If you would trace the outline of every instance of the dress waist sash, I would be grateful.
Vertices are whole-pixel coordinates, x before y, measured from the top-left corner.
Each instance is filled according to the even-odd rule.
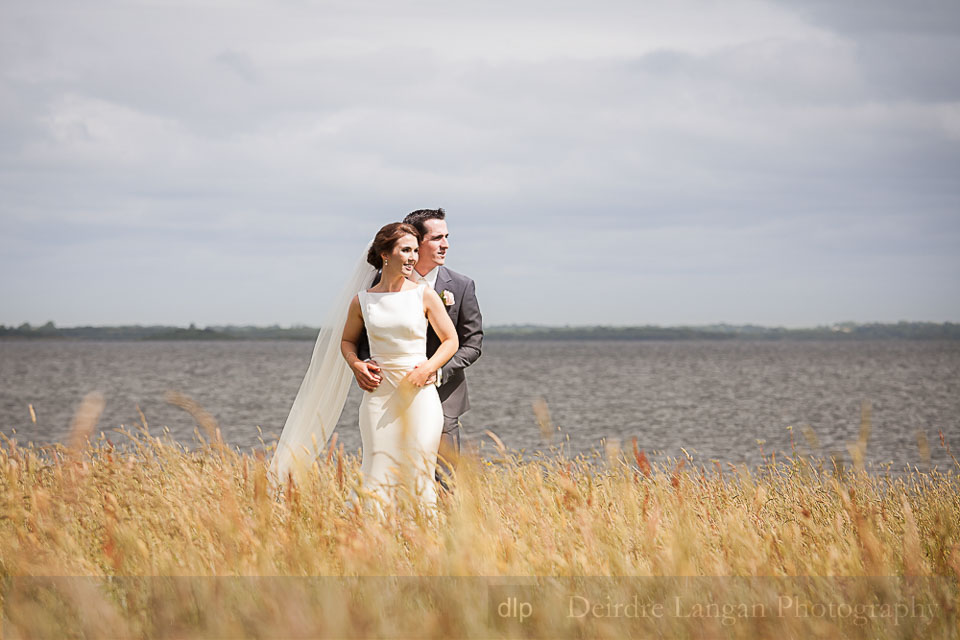
[[[371,359],[375,361],[380,367],[382,371],[384,379],[388,380],[393,386],[398,386],[400,382],[407,373],[412,370],[419,364],[427,360],[425,354],[407,354],[371,354]]]
[[[379,353],[375,354],[371,354],[371,359],[383,368],[398,369],[403,369],[408,370],[412,369],[417,365],[427,360],[426,354],[384,354]]]

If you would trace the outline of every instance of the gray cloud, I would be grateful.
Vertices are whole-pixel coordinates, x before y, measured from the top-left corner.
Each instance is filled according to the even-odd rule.
[[[811,2],[783,2],[811,21],[845,37],[856,45],[856,58],[866,83],[882,98],[897,100],[953,101],[960,99],[960,78],[956,72],[956,62],[960,57],[960,5],[950,0],[922,0],[918,2],[903,2],[896,0],[833,2],[817,0]]]
[[[784,5],[808,18],[833,30],[849,34],[900,34],[941,35],[956,37],[960,28],[960,7],[951,0],[916,0],[908,3],[897,0],[850,0],[840,3],[827,0],[779,0],[780,4]]]
[[[951,64],[958,56],[957,10],[948,2],[909,11],[901,3],[683,2],[649,6],[629,2],[573,3],[421,3],[412,8],[379,2],[209,5],[102,2],[83,4],[9,2],[0,11],[0,202],[3,322],[199,322],[316,323],[342,272],[379,225],[421,206],[445,206],[454,236],[453,266],[477,278],[487,319],[493,322],[695,323],[721,320],[793,325],[844,320],[957,319],[960,306],[949,294],[960,269],[954,252],[960,238],[960,96]],[[589,291],[597,300],[571,302],[571,292]]]

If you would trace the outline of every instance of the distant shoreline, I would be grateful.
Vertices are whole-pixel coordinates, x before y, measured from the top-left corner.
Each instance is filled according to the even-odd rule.
[[[629,327],[594,326],[554,327],[534,325],[504,325],[487,327],[484,332],[485,338],[491,340],[611,340],[635,341],[652,340],[677,341],[700,340],[730,341],[827,340],[960,340],[960,323],[899,322],[895,323],[847,323],[809,328],[790,329],[779,327],[763,327],[752,325],[715,325],[692,327],[637,326]],[[211,326],[203,328],[154,325],[150,326],[80,327],[58,328],[51,322],[38,328],[25,324],[18,327],[0,326],[0,339],[72,339],[102,341],[233,340],[315,340],[319,329],[314,327],[297,327]]]

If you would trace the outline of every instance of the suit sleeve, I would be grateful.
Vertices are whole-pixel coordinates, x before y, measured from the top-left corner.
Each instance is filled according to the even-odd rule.
[[[357,357],[361,360],[366,360],[370,358],[369,342],[365,328],[362,331],[357,343]]]
[[[456,328],[459,341],[459,348],[453,356],[442,368],[445,380],[474,363],[481,356],[483,334],[482,327],[482,318],[473,280],[469,280],[464,292]]]
[[[359,359],[366,360],[371,357],[368,336],[365,327],[361,330],[361,334],[357,343],[357,355]],[[378,271],[373,281],[371,286],[374,286],[379,283],[381,276],[381,272]]]

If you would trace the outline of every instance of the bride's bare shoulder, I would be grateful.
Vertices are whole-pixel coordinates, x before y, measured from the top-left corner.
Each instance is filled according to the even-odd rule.
[[[424,309],[427,310],[433,307],[443,310],[443,304],[439,296],[436,291],[426,285],[424,288],[423,299]]]

